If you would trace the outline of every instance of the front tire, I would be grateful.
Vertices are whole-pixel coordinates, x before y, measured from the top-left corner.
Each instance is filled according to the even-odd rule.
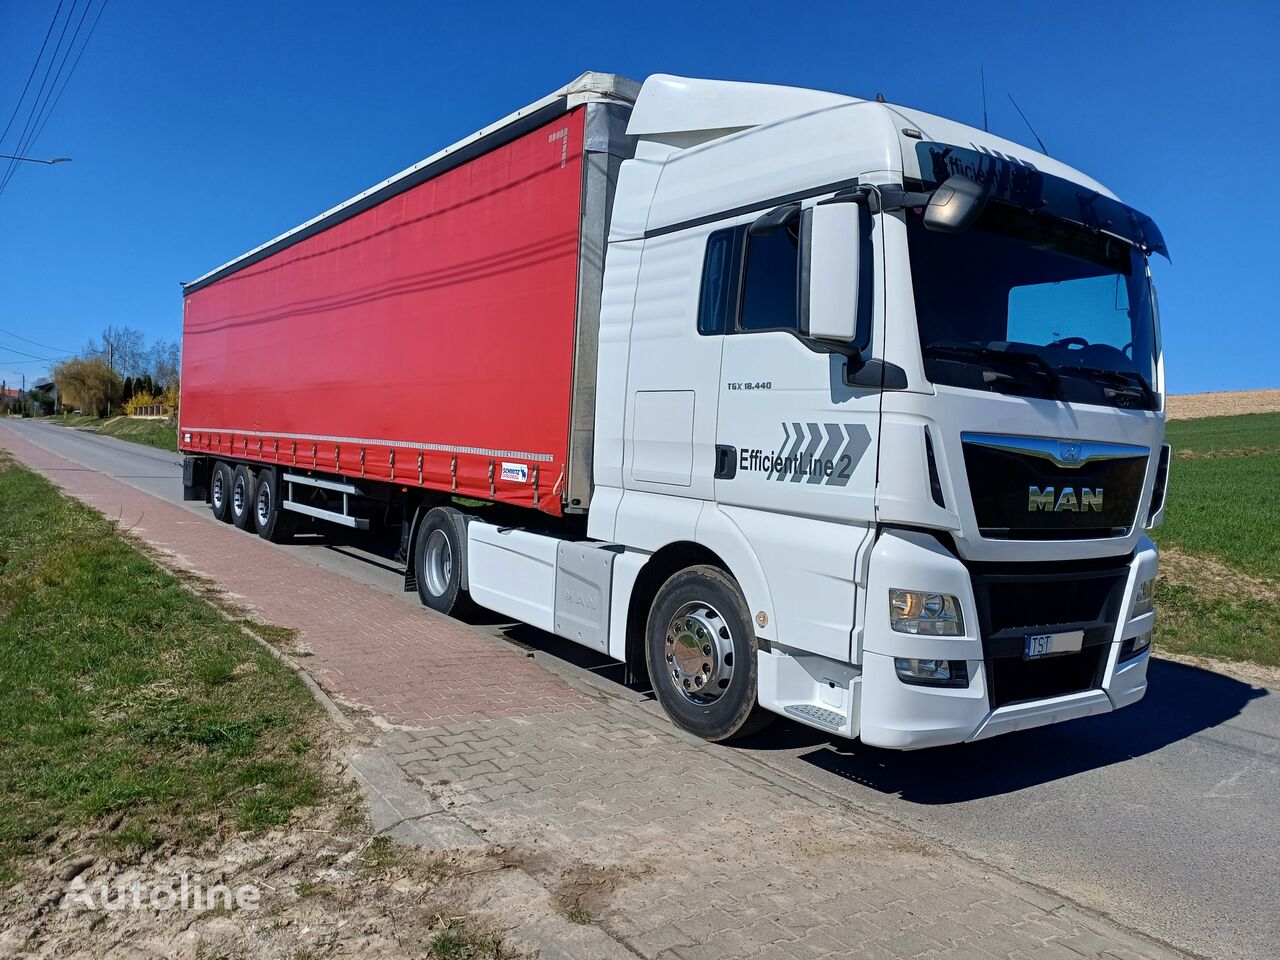
[[[426,513],[420,523],[415,543],[414,567],[420,601],[426,606],[447,615],[458,611],[466,601],[466,594],[462,586],[462,574],[465,561],[465,546],[460,535],[463,525],[460,511],[451,507],[435,507]]]
[[[241,463],[235,468],[230,489],[229,508],[233,524],[240,530],[253,530],[253,503],[255,486],[253,473]]]
[[[210,480],[210,500],[213,514],[216,519],[223,522],[231,522],[230,502],[233,474],[228,464],[220,461],[215,464]]]
[[[747,735],[763,728],[772,719],[757,703],[757,643],[749,610],[736,581],[724,571],[708,564],[680,570],[662,585],[651,608],[646,630],[646,657],[653,691],[674,724],[707,740],[717,742]]]

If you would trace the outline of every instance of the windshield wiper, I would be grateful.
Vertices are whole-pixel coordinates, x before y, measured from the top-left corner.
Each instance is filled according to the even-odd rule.
[[[988,362],[1004,362],[1040,374],[1050,385],[1053,397],[1061,399],[1062,393],[1061,379],[1053,366],[1038,354],[1020,351],[1009,351],[971,345],[940,345],[936,344],[925,347],[926,356],[956,359],[975,359]],[[1007,376],[993,372],[995,377]]]
[[[1082,366],[1065,366],[1057,368],[1059,371],[1071,374],[1077,374],[1121,388],[1107,391],[1108,399],[1114,399],[1117,395],[1132,398],[1143,398],[1154,406],[1156,399],[1153,389],[1145,378],[1139,373]]]

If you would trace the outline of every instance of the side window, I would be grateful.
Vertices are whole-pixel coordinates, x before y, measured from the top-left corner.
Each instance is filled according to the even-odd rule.
[[[740,232],[739,228],[727,228],[712,233],[708,239],[704,263],[698,314],[698,332],[703,335],[722,335],[729,331],[733,304],[736,298],[738,277],[738,259],[737,252]]]
[[[775,330],[800,330],[799,289],[799,240],[800,222],[796,222],[763,235],[747,237],[746,262],[743,280],[742,306],[738,326],[741,331]]]

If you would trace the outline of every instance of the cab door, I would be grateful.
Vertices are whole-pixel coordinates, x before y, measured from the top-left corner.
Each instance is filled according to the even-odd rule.
[[[845,374],[848,355],[807,337],[807,265],[813,201],[770,212],[779,225],[752,231],[751,220],[714,232],[708,239],[699,327],[723,337],[716,438],[715,502],[746,533],[767,571],[780,621],[777,625],[780,642],[839,659],[849,659],[857,552],[874,522],[881,394],[878,388],[849,386]],[[880,297],[874,297],[873,221],[868,214],[861,260],[858,330],[848,352],[869,351]]]

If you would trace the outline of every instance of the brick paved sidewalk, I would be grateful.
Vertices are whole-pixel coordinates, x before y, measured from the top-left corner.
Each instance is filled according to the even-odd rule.
[[[0,427],[0,443],[67,491],[104,512],[190,570],[217,581],[268,622],[298,628],[315,656],[305,664],[324,687],[399,726],[384,733],[377,751],[409,780],[391,786],[402,811],[396,835],[443,848],[468,840],[551,891],[541,908],[525,896],[523,910],[557,910],[594,928],[567,937],[568,924],[543,926],[542,955],[596,960],[608,953],[661,960],[807,958],[1160,958],[1181,956],[1040,890],[991,871],[771,772],[727,748],[700,744],[629,705],[591,699],[505,645],[467,626],[317,568],[273,546],[59,458]]]
[[[172,557],[175,565],[210,579],[264,622],[298,629],[311,654],[307,669],[334,695],[366,706],[393,724],[419,725],[510,717],[583,709],[591,701],[517,652],[436,612],[395,601],[379,590],[319,568],[229,524],[220,524],[164,501],[49,452],[0,425],[0,444],[67,492],[119,522],[119,527]]]

